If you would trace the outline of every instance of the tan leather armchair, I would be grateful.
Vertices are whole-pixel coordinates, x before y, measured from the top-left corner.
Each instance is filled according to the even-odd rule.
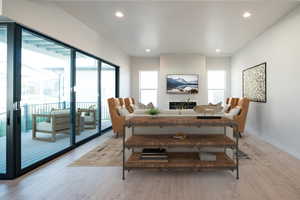
[[[123,98],[118,98],[120,105],[120,106],[124,106],[125,105],[124,100]]]
[[[111,119],[113,132],[116,134],[116,137],[121,136],[124,134],[124,129],[125,117],[121,116],[120,115],[118,111],[118,107],[122,106],[121,105],[119,99],[115,98],[110,98],[106,101],[108,101],[109,111]]]
[[[245,129],[247,116],[250,102],[250,100],[246,98],[242,98],[237,102],[237,106],[239,106],[241,107],[241,111],[240,112],[237,116],[233,117],[235,118],[233,119],[237,121],[239,125],[238,126],[238,131],[240,134],[243,133]]]
[[[134,111],[133,105],[134,106],[135,105],[135,101],[134,98],[130,97],[124,99],[125,106],[129,113],[133,113]]]
[[[238,131],[240,135],[244,132],[245,129],[247,116],[249,108],[250,100],[246,98],[227,98],[226,103],[231,105],[229,110],[237,106],[240,106],[241,108],[241,109],[240,113],[236,116],[234,118],[238,123]]]

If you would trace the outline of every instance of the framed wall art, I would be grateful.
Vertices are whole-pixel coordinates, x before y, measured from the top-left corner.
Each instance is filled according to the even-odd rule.
[[[267,76],[266,75],[266,70],[267,64],[266,62],[244,70],[242,75],[243,79],[242,81],[243,83],[243,96],[249,99],[251,100],[249,101],[266,103],[267,101],[267,88],[266,81]]]

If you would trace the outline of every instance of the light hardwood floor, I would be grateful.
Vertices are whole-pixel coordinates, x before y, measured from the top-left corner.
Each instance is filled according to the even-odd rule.
[[[0,200],[7,200],[21,199],[28,200],[70,200],[92,199],[103,200],[201,200],[235,200],[239,199],[248,200],[300,200],[300,161],[279,150],[271,145],[261,141],[252,136],[247,136],[242,139],[241,145],[241,149],[250,155],[251,160],[242,160],[240,170],[240,180],[235,180],[235,175],[228,171],[206,172],[173,172],[137,171],[130,171],[127,175],[126,180],[122,182],[121,175],[121,168],[117,167],[68,167],[72,162],[104,141],[109,135],[105,137],[98,138],[59,158],[52,162],[18,179],[11,181],[0,181]]]

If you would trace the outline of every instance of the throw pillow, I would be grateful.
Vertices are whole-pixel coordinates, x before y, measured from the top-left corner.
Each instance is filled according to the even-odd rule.
[[[230,107],[230,104],[225,104],[221,112],[226,113],[227,113]]]
[[[136,106],[135,104],[136,109],[147,109],[147,106],[144,104],[139,102]]]
[[[220,102],[216,104],[209,103],[209,106],[214,106],[218,107],[222,106],[222,102]]]
[[[126,108],[124,107],[119,107],[117,108],[120,115],[121,116],[128,116],[126,115],[130,114]]]
[[[240,106],[236,106],[236,107],[230,110],[229,113],[225,113],[225,117],[229,118],[230,119],[234,119],[234,117],[240,113],[241,109],[241,107]]]
[[[138,115],[142,114],[145,114],[146,113],[146,109],[135,109],[133,113],[136,114],[140,114]]]
[[[154,107],[153,103],[151,102],[149,103],[148,103],[146,107],[148,108],[146,109],[153,109]]]

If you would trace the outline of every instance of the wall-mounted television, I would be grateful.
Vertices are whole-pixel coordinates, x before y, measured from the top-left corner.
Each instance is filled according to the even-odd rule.
[[[172,94],[197,94],[199,89],[198,88],[198,74],[171,74],[167,75],[167,93]]]

